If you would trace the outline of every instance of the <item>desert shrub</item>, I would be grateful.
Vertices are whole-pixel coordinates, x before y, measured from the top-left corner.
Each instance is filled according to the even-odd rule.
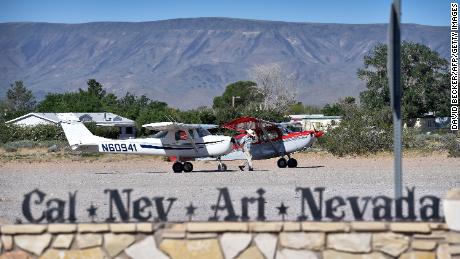
[[[403,141],[404,148],[408,149],[412,149],[421,150],[429,152],[440,151],[448,151],[451,155],[455,153],[456,148],[455,144],[458,139],[455,134],[443,131],[436,131],[430,134],[423,133],[417,129],[409,128],[404,130]]]
[[[44,141],[61,141],[66,140],[65,135],[60,125],[48,124],[44,124],[33,126],[22,126],[11,124],[0,123],[0,143],[6,143],[18,141],[22,140],[43,142]],[[98,126],[94,123],[85,124],[92,133],[99,136],[115,139],[118,138],[119,133],[119,129],[116,127],[106,127]]]
[[[23,140],[19,140],[17,141],[13,141],[2,145],[3,149],[8,152],[16,152],[18,149],[23,148],[48,148],[52,147],[56,150],[60,150],[64,149],[68,146],[67,142],[61,140],[61,141],[50,140],[46,141],[41,141]]]
[[[22,140],[39,141],[56,140],[65,140],[64,132],[60,126],[56,125],[47,125],[25,126],[17,126],[19,125],[0,123],[0,142],[5,143],[17,141]]]
[[[18,150],[18,148],[13,145],[10,145],[10,143],[3,145],[3,149],[7,152],[17,152]]]
[[[403,148],[410,149],[422,148],[425,144],[424,140],[421,136],[421,134],[420,130],[412,128],[405,128],[403,131]]]
[[[443,145],[444,143],[444,147],[448,152],[449,156],[454,157],[460,157],[460,134],[458,133],[454,134],[451,133],[443,135],[442,140]]]
[[[391,115],[390,111],[385,109],[378,111],[369,111],[356,106],[349,106],[346,110],[342,121],[338,127],[330,130],[325,135],[321,141],[321,145],[334,155],[338,156],[355,155],[365,155],[383,151],[390,150],[393,143],[392,137]]]

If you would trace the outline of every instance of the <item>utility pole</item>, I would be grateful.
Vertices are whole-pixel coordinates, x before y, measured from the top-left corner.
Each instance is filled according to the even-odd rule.
[[[401,108],[401,99],[402,95],[401,84],[401,64],[400,51],[401,47],[400,38],[400,34],[401,0],[393,0],[391,7],[389,28],[388,53],[387,66],[389,81],[389,85],[391,96],[391,102],[393,114],[394,147],[394,183],[395,199],[402,197],[402,131]]]
[[[232,106],[234,109],[235,105],[235,99],[239,99],[242,97],[238,96],[232,96]]]

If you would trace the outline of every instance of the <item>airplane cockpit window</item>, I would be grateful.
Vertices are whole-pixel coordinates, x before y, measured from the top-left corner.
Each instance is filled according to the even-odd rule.
[[[175,139],[176,141],[181,140],[187,140],[188,138],[187,133],[185,131],[181,130],[175,132]],[[190,136],[193,136],[193,132],[194,131],[190,130],[189,131]]]
[[[212,134],[207,130],[203,128],[198,128],[197,131],[199,137],[202,137],[207,136]]]
[[[267,137],[271,140],[273,140],[279,137],[278,132],[274,131],[268,131],[267,133]]]
[[[264,141],[273,141],[282,137],[283,136],[279,134],[284,134],[282,130],[280,129],[278,130],[274,128],[269,128],[265,129],[261,137],[261,140]]]
[[[288,129],[287,127],[279,126],[278,127],[282,133],[284,135],[288,135],[286,134],[292,133],[292,130]]]
[[[169,131],[160,131],[158,132],[150,137],[155,138],[156,138],[160,139],[165,138],[168,132]]]

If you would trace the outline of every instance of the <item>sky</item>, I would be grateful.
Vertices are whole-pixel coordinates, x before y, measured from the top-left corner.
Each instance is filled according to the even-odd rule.
[[[343,23],[354,24],[379,23],[387,23],[389,19],[389,10],[392,0],[333,0],[329,1],[311,0],[192,0],[56,0],[0,0],[0,22],[25,22],[79,23],[101,21],[150,21],[179,18],[206,17],[224,17],[297,22]],[[402,22],[441,26],[450,26],[450,3],[457,0],[402,0]]]

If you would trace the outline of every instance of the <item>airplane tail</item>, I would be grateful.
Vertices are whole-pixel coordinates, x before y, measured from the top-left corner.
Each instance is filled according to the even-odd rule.
[[[72,149],[76,149],[80,146],[89,145],[97,145],[97,141],[104,139],[104,138],[93,135],[86,127],[83,123],[79,122],[60,122],[66,137]]]

